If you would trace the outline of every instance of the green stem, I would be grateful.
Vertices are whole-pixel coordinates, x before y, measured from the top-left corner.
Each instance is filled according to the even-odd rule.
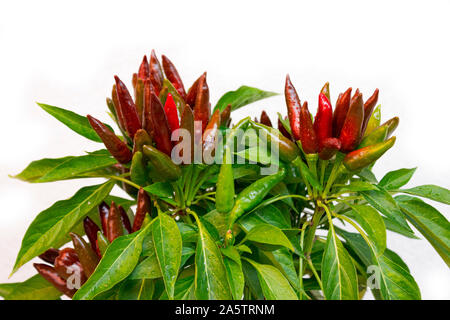
[[[335,161],[332,170],[329,177],[324,192],[323,190],[322,198],[326,198],[327,195],[336,178],[340,175],[341,171],[341,165],[345,155],[341,153],[337,153]]]
[[[313,264],[310,258],[307,259],[308,264],[314,275],[320,287],[322,292],[324,292],[324,288],[323,287],[322,282]],[[325,296],[324,297],[325,299]]]
[[[97,176],[103,178],[104,178],[117,180],[128,184],[139,190],[141,187],[133,182],[120,176]]]

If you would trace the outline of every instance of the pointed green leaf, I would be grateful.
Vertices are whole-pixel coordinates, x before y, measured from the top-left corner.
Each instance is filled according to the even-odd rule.
[[[131,280],[127,279],[121,284],[117,296],[118,300],[151,300],[153,295],[154,289],[154,281],[146,279],[136,280]]]
[[[175,285],[175,294],[174,299],[177,300],[191,300],[193,299],[192,295],[195,284],[195,277],[193,276],[189,276],[189,277],[178,279]],[[160,300],[168,300],[167,292],[165,291],[164,291],[160,298]]]
[[[220,98],[215,107],[214,110],[218,109],[222,111],[226,108],[228,104],[231,104],[232,111],[236,110],[246,105],[256,101],[276,95],[277,93],[265,91],[255,88],[246,86],[242,86],[234,91],[230,91],[226,93]]]
[[[436,201],[447,204],[450,204],[450,190],[449,190],[445,188],[434,185],[421,185],[423,186],[418,186],[413,188],[400,190],[402,191],[401,192],[409,194],[427,198]]]
[[[245,282],[239,253],[235,247],[230,246],[222,249],[221,250],[224,255],[223,259],[227,275],[228,282],[230,286],[233,299],[237,300],[241,300],[243,296]]]
[[[243,217],[239,220],[239,224],[248,232],[253,228],[258,225],[263,224],[269,224],[275,227],[282,229],[287,229],[291,227],[289,222],[285,218],[278,208],[273,205],[267,205],[256,210],[250,214]]]
[[[22,172],[12,177],[25,181],[29,182],[33,182],[63,163],[70,160],[76,157],[72,156],[60,158],[46,158],[39,160],[34,161],[29,164]]]
[[[16,283],[12,283],[0,284],[0,295],[6,300],[54,300],[58,299],[62,295],[53,285],[38,274],[22,282]]]
[[[248,233],[245,238],[242,242],[246,240],[255,242],[259,244],[265,244],[271,246],[282,246],[294,251],[294,249],[291,243],[282,230],[274,226],[267,224],[260,224],[251,229]]]
[[[417,168],[412,168],[410,169],[400,169],[393,171],[389,172],[383,177],[379,183],[379,185],[387,190],[392,190],[397,189],[407,184],[415,172]]]
[[[298,278],[293,259],[293,257],[289,250],[284,247],[273,251],[261,251],[262,254],[276,267],[280,270],[293,287],[298,291],[300,290],[299,283],[299,278]]]

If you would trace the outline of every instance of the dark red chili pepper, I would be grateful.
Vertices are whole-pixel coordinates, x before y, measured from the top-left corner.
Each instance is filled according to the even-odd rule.
[[[153,138],[155,142],[158,149],[166,154],[170,156],[172,148],[171,136],[169,126],[166,115],[159,99],[153,92],[151,95],[150,104],[151,126],[153,129]]]
[[[378,100],[379,91],[378,87],[374,92],[372,96],[364,103],[364,119],[361,131],[363,135],[365,131],[370,118]]]
[[[143,59],[141,64],[137,75],[139,80],[140,79],[144,80],[150,78],[150,70],[148,62],[146,55],[144,55]]]
[[[150,58],[150,66],[149,64],[150,72],[150,80],[152,84],[155,94],[159,96],[159,94],[162,88],[164,76],[163,77],[163,72],[159,61],[156,55],[154,50],[152,50]]]
[[[301,103],[295,88],[291,82],[289,75],[286,76],[285,91],[285,98],[288,111],[288,115],[290,123],[292,135],[295,140],[300,140],[300,122],[301,124],[300,115]]]
[[[109,129],[99,120],[89,115],[86,115],[89,121],[91,126],[96,132],[99,136],[103,142],[105,146],[114,158],[119,162],[123,164],[130,162],[132,158],[132,154],[125,143],[122,141]]]
[[[224,127],[228,127],[229,126],[231,110],[231,104],[228,104],[226,108],[221,112],[220,117],[220,126]]]
[[[116,85],[114,84],[112,89],[111,98],[113,102],[115,112],[117,117],[118,123],[119,128],[123,131],[127,131],[125,129],[125,123],[119,101],[118,99]]]
[[[265,125],[269,127],[273,127],[272,124],[272,123],[269,117],[265,111],[263,110],[260,117],[260,121],[259,121],[260,123]]]
[[[200,78],[198,83],[197,92],[194,108],[194,121],[201,121],[202,125],[202,131],[203,133],[209,121],[210,115],[209,93],[209,89],[206,80],[206,72]]]
[[[183,83],[180,76],[179,75],[177,70],[172,62],[164,55],[162,55],[162,62],[164,71],[167,78],[173,85],[184,100],[186,100],[186,94]]]
[[[107,231],[106,236],[109,242],[112,243],[115,239],[123,234],[122,225],[120,215],[120,213],[114,201],[112,201],[107,221]]]
[[[328,160],[332,158],[340,149],[341,147],[341,143],[339,139],[335,138],[328,138],[323,141],[323,142],[321,150],[319,153],[319,158],[323,160]]]
[[[135,217],[133,223],[132,232],[138,231],[141,228],[145,218],[145,216],[147,213],[151,214],[151,202],[149,197],[147,193],[144,189],[140,188],[139,193],[138,191],[137,206]]]
[[[171,94],[169,92],[164,106],[164,110],[166,115],[169,126],[171,132],[173,132],[179,128],[180,127],[177,109],[175,102]]]
[[[108,225],[107,220],[108,222],[108,217],[110,209],[109,205],[105,202],[103,201],[98,207],[99,214],[102,227],[103,233],[105,236],[107,233]]]
[[[151,106],[152,96],[153,91],[151,81],[145,79],[144,84],[144,102],[142,120],[142,127],[146,130],[148,134],[152,137],[154,136],[154,130],[152,124]]]
[[[97,232],[101,230],[99,228],[93,220],[88,217],[86,217],[83,221],[84,229],[87,237],[88,237],[91,247],[98,256],[101,257],[101,254],[97,244]]]
[[[60,251],[58,249],[50,248],[40,255],[39,254],[39,258],[46,262],[51,264],[54,265],[56,257],[58,256]]]
[[[364,110],[362,94],[360,93],[352,98],[348,112],[341,131],[339,138],[341,142],[341,150],[346,153],[351,151],[355,149],[359,142],[361,135],[361,130],[364,117]]]
[[[77,289],[69,289],[65,280],[61,277],[58,274],[53,267],[50,266],[45,264],[41,264],[35,263],[33,265],[40,275],[49,282],[56,288],[61,292],[71,298],[72,298],[75,293]]]
[[[318,152],[318,143],[315,131],[314,130],[313,125],[307,102],[305,101],[302,106],[300,110],[300,140],[302,145],[303,151],[307,154],[312,154]]]
[[[195,102],[198,90],[198,84],[203,75],[203,73],[192,85],[189,89],[187,94],[185,102],[192,108],[195,106]],[[206,75],[206,71],[204,74]]]
[[[95,271],[95,269],[99,261],[99,258],[92,248],[88,245],[82,237],[75,233],[70,232],[69,235],[71,236],[73,244],[79,260],[87,277],[89,278],[91,274]]]
[[[116,76],[115,76],[117,95],[119,103],[119,107],[123,116],[123,119],[125,123],[125,128],[130,138],[132,139],[137,130],[141,129],[141,123],[139,119],[135,104],[132,99],[130,94],[124,83]]]
[[[280,118],[278,118],[278,129],[282,134],[284,136],[289,139],[293,139],[292,138],[290,134],[286,129],[283,124]]]
[[[350,104],[352,88],[350,86],[343,94],[341,93],[338,98],[336,102],[336,104],[333,116],[333,136],[335,137],[339,137],[340,133],[346,117]]]
[[[55,264],[54,266],[55,270],[63,279],[67,280],[70,276],[74,274],[74,272],[78,272],[81,277],[83,282],[87,279],[75,249],[71,248],[63,248],[58,256],[55,260]]]
[[[394,145],[396,138],[395,136],[387,140],[370,146],[364,147],[360,149],[355,150],[347,154],[343,161],[345,168],[351,172],[360,170],[367,166],[372,164]]]
[[[317,138],[319,145],[319,151],[321,151],[323,146],[324,141],[328,138],[332,137],[332,125],[333,115],[331,103],[327,97],[324,93],[320,93],[319,96],[318,110],[317,111],[314,122],[314,127]]]
[[[120,213],[121,219],[121,221],[124,227],[127,231],[128,233],[132,233],[132,229],[129,217],[128,216],[125,209],[120,205],[118,207]]]

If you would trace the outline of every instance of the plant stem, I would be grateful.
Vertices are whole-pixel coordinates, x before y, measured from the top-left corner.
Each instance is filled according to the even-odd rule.
[[[345,155],[341,153],[337,153],[335,161],[332,170],[329,177],[324,191],[322,195],[322,198],[326,198],[327,195],[336,178],[340,175],[340,170],[342,162],[345,156]]]
[[[310,258],[307,259],[308,264],[314,275],[320,287],[322,292],[324,292],[324,288],[323,287],[322,282],[313,264]],[[325,296],[324,297],[325,299]]]
[[[128,184],[139,190],[141,187],[133,182],[120,176],[98,176],[104,178],[117,180]]]

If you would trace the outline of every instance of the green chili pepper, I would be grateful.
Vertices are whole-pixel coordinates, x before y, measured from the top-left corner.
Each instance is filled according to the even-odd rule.
[[[177,165],[172,162],[171,158],[164,153],[155,148],[151,146],[145,145],[143,148],[143,152],[145,156],[149,159],[152,165],[157,171],[159,176],[167,181],[174,181],[178,179],[182,174],[181,170]]]
[[[75,233],[70,233],[74,247],[79,259],[85,273],[88,278],[94,271],[99,261],[98,257],[91,247],[82,237]]]
[[[382,125],[384,126],[380,126],[371,132],[368,136],[364,137],[360,144],[359,144],[357,149],[361,149],[361,148],[376,144],[377,143],[384,141],[386,139],[388,130],[388,126],[386,125]]]
[[[382,124],[382,126],[386,125],[388,127],[387,136],[389,138],[398,126],[399,122],[399,118],[398,117],[394,117]]]
[[[133,154],[138,151],[142,152],[142,149],[143,145],[152,145],[152,140],[150,136],[145,129],[141,129],[137,131],[134,137],[133,146]]]
[[[147,179],[148,175],[147,168],[144,164],[143,158],[143,154],[139,151],[137,151],[133,156],[130,169],[130,175],[131,181],[141,186],[143,186],[147,185]]]
[[[368,136],[373,130],[380,126],[381,114],[381,105],[378,105],[375,109],[370,117],[364,133],[364,137]]]
[[[102,232],[98,231],[97,234],[97,241],[98,245],[101,255],[105,255],[104,254],[109,244],[108,240],[106,238]]]
[[[173,85],[168,79],[164,79],[162,88],[159,95],[159,98],[163,106],[165,105],[169,93],[171,94],[176,106],[179,113],[180,115],[183,111],[186,103],[184,100]]]

